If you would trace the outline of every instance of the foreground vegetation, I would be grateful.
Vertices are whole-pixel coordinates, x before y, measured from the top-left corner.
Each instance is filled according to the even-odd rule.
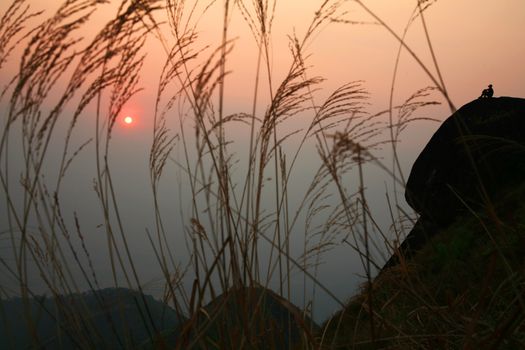
[[[525,245],[523,233],[525,226],[525,204],[522,199],[525,193],[523,186],[507,194],[495,206],[498,220],[488,211],[463,215],[447,228],[441,230],[411,260],[402,260],[399,265],[382,271],[373,283],[371,297],[366,288],[352,299],[346,307],[326,323],[324,335],[330,344],[336,348],[374,349],[381,348],[410,349],[516,349],[525,347],[525,328],[524,297]]]
[[[435,340],[452,347],[464,342],[486,341],[492,344],[518,344],[523,340],[514,327],[523,319],[520,313],[507,319],[507,307],[521,306],[520,279],[512,273],[522,266],[512,261],[518,252],[509,250],[510,257],[489,259],[490,281],[471,265],[477,260],[460,263],[467,244],[478,247],[469,254],[492,257],[512,234],[494,233],[492,241],[480,241],[476,219],[455,228],[465,234],[459,238],[444,236],[455,248],[424,254],[429,261],[416,260],[382,273],[373,284],[373,277],[384,262],[374,257],[393,253],[406,233],[411,216],[397,198],[405,182],[396,148],[405,126],[420,118],[419,109],[437,104],[438,96],[454,111],[431,47],[434,75],[402,39],[360,0],[353,2],[389,33],[428,75],[432,87],[418,89],[397,107],[391,98],[387,110],[372,114],[367,103],[368,94],[361,81],[346,82],[322,99],[316,94],[324,79],[310,75],[307,48],[322,28],[334,22],[344,23],[345,1],[321,1],[302,37],[290,35],[290,65],[280,81],[272,74],[271,40],[275,1],[194,1],[122,0],[113,18],[100,26],[92,37],[81,41],[82,31],[94,32],[87,25],[104,1],[92,0],[67,0],[52,14],[33,12],[25,0],[14,0],[0,19],[0,52],[2,124],[0,139],[0,174],[3,224],[0,235],[7,248],[0,257],[3,277],[0,292],[3,299],[18,296],[33,349],[58,341],[39,337],[33,305],[39,294],[33,285],[44,285],[55,310],[44,309],[52,319],[69,314],[77,327],[61,327],[80,349],[99,347],[87,333],[93,315],[73,307],[66,296],[79,295],[87,288],[100,308],[104,308],[104,293],[80,213],[64,204],[65,183],[71,179],[70,170],[83,154],[89,154],[93,167],[92,179],[108,254],[105,274],[110,274],[113,287],[124,286],[135,291],[132,298],[148,336],[147,340],[113,330],[120,347],[197,348],[259,347],[308,348],[387,344],[423,348]],[[112,141],[121,112],[138,91],[150,40],[162,48],[165,58],[154,93],[152,140],[147,164],[152,202],[140,204],[151,209],[154,225],[145,229],[143,244],[150,244],[162,281],[162,301],[178,321],[175,333],[156,326],[158,311],[146,294],[137,268],[140,263],[131,250],[122,200],[116,188]],[[323,333],[311,320],[311,302],[306,296],[322,291],[342,307],[346,305],[319,279],[318,266],[333,247],[342,244],[361,262],[367,292],[355,299],[341,317],[332,318]],[[230,55],[235,48],[229,26],[232,10],[241,14],[257,48],[251,111],[228,114],[225,93]],[[379,226],[367,203],[363,167],[375,165],[392,185],[391,197],[387,196],[392,233]],[[179,227],[169,227],[172,212],[167,212],[163,195],[166,168],[181,175],[172,186],[187,189]],[[199,17],[211,6],[219,6],[223,14],[221,43],[200,43],[198,33]],[[318,167],[298,199],[290,190],[300,158],[312,158],[316,150]],[[302,275],[305,311],[290,305],[293,275]],[[457,292],[459,273],[445,283],[441,281],[457,267],[473,273],[470,281],[475,288]],[[228,128],[239,123],[248,139],[242,147],[246,155],[236,153]],[[433,1],[417,1],[405,33],[414,21],[421,21],[430,45],[424,14]],[[181,261],[169,239],[171,234],[185,235],[189,259]],[[88,140],[78,140],[77,129],[85,122],[94,130]],[[375,154],[379,146],[392,150],[392,158],[385,162]],[[291,122],[300,117],[301,129],[293,129]],[[1,313],[3,326],[11,321],[5,311]],[[367,303],[371,322],[361,308]],[[397,62],[391,88],[395,91]],[[500,322],[506,327],[488,332]],[[239,180],[234,169],[242,169]],[[490,223],[483,230],[493,232]]]

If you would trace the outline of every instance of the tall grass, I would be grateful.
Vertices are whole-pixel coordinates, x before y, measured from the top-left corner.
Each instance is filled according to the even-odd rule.
[[[35,296],[29,271],[34,268],[56,301],[53,305],[68,321],[61,333],[80,348],[93,348],[97,329],[88,314],[60,300],[62,295],[80,293],[86,284],[102,306],[105,300],[86,240],[90,240],[75,212],[72,216],[61,202],[63,181],[80,153],[94,147],[95,167],[94,186],[102,216],[113,284],[139,290],[145,308],[141,315],[152,344],[169,346],[147,305],[134,257],[130,249],[110,155],[115,124],[127,102],[140,90],[140,77],[146,57],[146,41],[162,46],[165,58],[156,88],[149,167],[152,202],[140,205],[151,205],[155,224],[145,232],[164,282],[164,301],[178,313],[181,323],[176,342],[178,348],[262,347],[261,336],[266,331],[264,297],[250,293],[260,287],[274,289],[284,306],[293,296],[292,276],[300,274],[304,277],[303,292],[325,293],[343,308],[346,304],[324,285],[317,269],[332,248],[342,244],[359,257],[364,272],[370,317],[369,340],[376,342],[373,278],[384,262],[375,258],[380,251],[390,255],[396,248],[390,232],[385,232],[371,211],[365,191],[367,180],[362,169],[369,164],[378,167],[393,184],[394,198],[387,197],[395,236],[399,242],[406,233],[406,215],[396,194],[405,182],[396,148],[402,132],[411,121],[424,119],[416,112],[437,102],[431,93],[438,91],[453,110],[428,32],[424,12],[434,2],[418,1],[404,34],[398,35],[362,1],[354,1],[399,42],[399,51],[407,51],[428,76],[433,87],[418,90],[400,106],[393,104],[399,53],[393,75],[389,108],[379,113],[370,113],[364,81],[351,81],[334,90],[323,102],[317,95],[324,78],[311,75],[307,48],[322,28],[344,20],[345,1],[322,1],[302,37],[291,34],[289,48],[290,64],[283,78],[278,80],[272,72],[272,31],[277,0],[230,0],[205,2],[144,0],[122,1],[115,15],[89,41],[81,40],[79,32],[86,28],[103,1],[71,0],[64,2],[53,15],[32,11],[25,0],[14,0],[0,21],[0,72],[7,86],[2,87],[3,124],[0,142],[0,178],[7,222],[2,226],[13,260],[1,255],[2,273],[17,282],[15,291],[2,283],[2,295],[20,295],[25,302],[25,318],[35,348],[45,344],[36,331],[36,322],[28,301]],[[257,48],[250,112],[226,113],[228,101],[225,91],[235,39],[229,25],[234,13],[242,15]],[[182,262],[170,242],[170,235],[184,234],[167,228],[161,185],[166,168],[177,167],[190,194],[182,219],[191,260]],[[311,157],[312,146],[317,152],[319,166],[300,199],[290,190],[300,158]],[[199,39],[200,16],[212,7],[222,7],[221,42],[206,44]],[[405,42],[405,34],[416,21],[421,21],[432,58],[434,73]],[[330,345],[330,340],[319,335],[310,323],[289,320],[289,331],[297,324],[301,331],[301,342],[288,345],[315,348]],[[231,306],[226,300],[213,311],[205,305],[222,294],[231,295],[241,311],[239,318],[216,331]],[[93,117],[85,110],[94,106],[95,133],[75,148],[74,134],[80,119]],[[233,122],[244,125],[248,138],[245,158],[238,156],[228,129]],[[50,163],[50,145],[57,139],[64,140],[55,176],[44,173]],[[125,348],[139,346],[113,329],[119,345]],[[376,156],[380,148],[392,148],[392,164]],[[12,160],[12,149],[20,139],[22,162]],[[1,68],[10,59],[20,60],[14,73]],[[279,347],[276,327],[266,339],[272,346]],[[304,127],[290,131],[288,125],[299,117]],[[299,242],[303,245],[299,255],[293,245]],[[193,282],[189,287],[182,282],[188,276]],[[298,311],[287,305],[287,310],[294,316]],[[303,315],[314,317],[307,306]]]

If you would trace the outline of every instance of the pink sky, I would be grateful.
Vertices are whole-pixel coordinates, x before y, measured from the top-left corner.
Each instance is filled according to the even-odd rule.
[[[522,43],[525,30],[525,2],[519,0],[499,1],[441,1],[436,2],[425,14],[432,42],[447,87],[454,102],[458,107],[476,97],[488,83],[494,84],[497,95],[523,96],[525,92],[525,66],[522,62],[525,55],[525,47]],[[326,26],[306,52],[311,53],[312,75],[320,75],[328,79],[323,88],[328,91],[348,81],[365,80],[378,109],[383,107],[387,100],[398,43],[383,27],[371,25],[333,24]],[[277,3],[273,34],[273,68],[277,79],[287,70],[290,59],[287,47],[287,37],[294,29],[300,38],[321,1],[283,1]],[[239,14],[235,12],[230,36],[239,38],[228,66],[233,72],[229,79],[230,92],[233,96],[250,99],[255,66],[255,46],[250,33]],[[396,1],[375,0],[364,2],[398,33],[401,34],[416,1]],[[399,103],[417,89],[432,83],[409,55],[403,52],[397,94]],[[432,63],[420,21],[415,21],[406,40],[408,44],[431,69]],[[202,20],[203,38],[215,43],[221,37],[217,26],[222,10],[220,4]],[[344,18],[359,21],[373,20],[351,1],[341,8],[349,12]]]
[[[491,82],[494,86],[496,95],[525,97],[525,47],[522,43],[525,30],[525,2],[518,0],[494,1],[480,0],[448,1],[441,0],[434,3],[425,14],[431,39],[444,80],[452,100],[458,108],[478,96],[481,90]],[[387,108],[391,81],[398,43],[383,27],[375,25],[353,25],[333,23],[325,27],[306,50],[311,56],[308,62],[313,66],[309,75],[320,75],[326,79],[319,94],[319,102],[334,89],[349,81],[364,80],[365,86],[371,94],[372,112]],[[231,38],[236,38],[235,48],[226,67],[232,72],[227,79],[227,105],[231,111],[249,111],[253,94],[256,59],[256,44],[241,15],[236,11],[233,15],[229,33]],[[274,86],[280,81],[288,69],[291,60],[288,48],[288,37],[294,30],[300,39],[322,1],[287,1],[277,2],[272,41],[272,66]],[[394,102],[401,103],[418,89],[432,84],[430,80],[405,50],[402,55]],[[364,2],[400,35],[415,5],[416,1],[397,1],[373,0]],[[222,14],[222,2],[218,2],[200,21],[201,43],[215,46],[220,42]],[[417,20],[412,26],[407,37],[407,43],[435,75],[427,43],[424,39],[421,21]],[[348,12],[342,18],[366,22],[372,21],[371,17],[350,0],[341,9]],[[259,113],[263,113],[268,99],[267,86],[263,84],[262,93],[266,98],[259,103]],[[449,109],[443,108],[434,117],[442,119],[449,115]],[[156,78],[155,65],[146,71]]]
[[[433,46],[451,98],[458,107],[478,96],[480,91],[490,82],[494,85],[496,95],[525,96],[525,47],[522,43],[525,30],[525,2],[518,0],[495,1],[481,0],[441,1],[435,2],[425,14]],[[327,79],[322,88],[321,97],[348,81],[365,80],[365,86],[371,93],[373,103],[379,111],[387,106],[391,80],[398,43],[384,28],[376,25],[353,25],[333,23],[325,27],[306,50],[312,55],[308,62],[312,65],[311,75],[320,75]],[[228,63],[228,69],[232,72],[227,80],[227,104],[232,110],[245,111],[251,104],[256,62],[256,46],[251,33],[238,10],[234,10],[230,27],[230,38],[236,38],[235,47]],[[276,85],[289,67],[290,59],[287,36],[295,31],[300,39],[322,1],[287,0],[277,1],[272,40],[272,68]],[[403,1],[369,0],[364,2],[400,35],[417,1]],[[402,56],[396,92],[396,102],[401,102],[417,89],[431,85],[431,81],[405,51]],[[142,81],[146,91],[137,97],[140,106],[130,106],[131,109],[147,110],[152,108],[149,102],[159,75],[159,69],[166,57],[159,43],[153,39],[148,46],[149,54]],[[215,47],[220,43],[223,8],[223,1],[218,1],[199,18],[200,45]],[[421,23],[418,19],[412,26],[406,42],[429,67],[433,69],[427,44],[424,39]],[[342,17],[349,20],[369,22],[373,19],[352,1],[348,1],[340,8],[348,13]],[[109,5],[103,6],[90,25],[93,30],[85,36],[95,33],[104,20],[110,18],[118,3],[114,1]],[[36,1],[28,1],[34,9],[45,9],[49,15],[61,1]],[[4,11],[10,2],[6,1],[0,4],[0,12]],[[200,0],[198,8],[203,8],[209,2]],[[194,1],[187,1],[188,8]]]

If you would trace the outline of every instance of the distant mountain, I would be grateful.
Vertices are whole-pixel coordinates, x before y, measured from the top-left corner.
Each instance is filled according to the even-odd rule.
[[[175,329],[181,322],[177,314],[172,308],[148,295],[144,295],[136,291],[123,288],[110,288],[82,294],[74,294],[52,298],[43,296],[29,299],[25,302],[20,298],[12,298],[0,301],[0,349],[24,349],[28,348],[49,349],[109,349],[136,348],[163,332]],[[25,315],[30,315],[32,325],[28,323]]]
[[[303,344],[313,343],[313,336],[319,331],[319,326],[297,307],[271,290],[261,286],[233,288],[217,297],[205,306],[184,324],[179,334],[181,341],[180,345],[183,350],[192,345],[199,349],[284,349],[301,349]]]

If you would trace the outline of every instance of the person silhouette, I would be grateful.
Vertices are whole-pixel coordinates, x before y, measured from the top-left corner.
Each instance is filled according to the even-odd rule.
[[[484,89],[482,92],[481,96],[478,98],[492,98],[494,91],[492,87],[492,84],[489,84],[487,89]]]

